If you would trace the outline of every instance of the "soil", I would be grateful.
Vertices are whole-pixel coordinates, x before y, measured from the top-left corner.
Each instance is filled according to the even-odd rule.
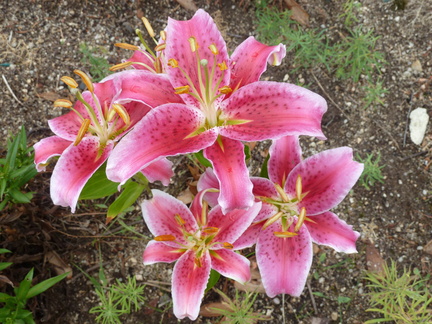
[[[334,211],[362,234],[357,246],[359,253],[347,255],[322,246],[314,247],[315,257],[307,287],[299,298],[277,296],[271,299],[260,293],[254,305],[256,311],[273,316],[271,323],[282,323],[283,312],[287,323],[361,323],[375,316],[365,310],[370,306],[363,273],[386,260],[395,260],[400,267],[417,268],[423,276],[432,272],[431,255],[424,250],[432,235],[432,135],[430,122],[422,145],[413,144],[407,130],[409,112],[421,106],[432,116],[432,91],[426,81],[432,77],[432,1],[410,0],[404,10],[397,10],[394,5],[404,1],[364,0],[358,18],[366,30],[373,28],[378,40],[376,50],[383,52],[387,63],[382,70],[383,85],[388,91],[382,99],[384,103],[363,108],[365,78],[357,83],[342,81],[318,67],[293,72],[293,53],[289,53],[281,66],[269,69],[263,78],[278,81],[299,80],[328,100],[329,108],[323,119],[323,128],[328,140],[320,141],[305,137],[301,139],[305,156],[340,146],[348,146],[364,158],[369,153],[380,154],[384,179],[367,189],[358,184]],[[139,312],[122,317],[123,323],[176,323],[170,304],[169,283],[173,265],[142,266],[141,255],[151,235],[142,221],[139,206],[120,218],[139,234],[128,232],[118,223],[106,228],[103,205],[108,205],[111,201],[83,202],[75,215],[68,209],[52,205],[49,195],[49,180],[53,165],[28,184],[27,190],[36,192],[31,204],[15,206],[3,212],[0,219],[0,246],[13,251],[13,255],[4,259],[15,264],[2,273],[16,284],[22,280],[31,267],[35,267],[35,283],[55,275],[54,259],[62,262],[56,269],[72,268],[72,278],[61,282],[45,293],[29,301],[28,307],[35,315],[36,323],[95,323],[95,315],[89,314],[89,309],[99,304],[91,283],[77,267],[96,277],[101,262],[109,282],[135,275],[139,284],[146,284],[145,292],[146,302]],[[168,16],[182,21],[194,15],[174,1],[120,0],[69,0],[53,1],[27,0],[2,0],[0,4],[0,72],[1,142],[3,154],[7,136],[25,125],[32,144],[51,134],[46,121],[65,112],[51,106],[55,99],[68,97],[68,92],[58,79],[64,75],[72,76],[73,69],[89,70],[90,66],[82,61],[81,42],[95,49],[113,65],[130,54],[112,45],[117,42],[139,44],[133,30],[143,28],[139,17],[144,14],[151,22],[155,30],[163,30]],[[250,35],[255,35],[256,22],[253,1],[196,0],[197,6],[205,9],[214,17],[227,40],[231,50]],[[340,16],[343,12],[342,1],[328,0],[298,0],[299,4],[310,14],[310,28],[327,28],[334,37],[346,34]],[[190,172],[194,165],[186,158],[174,158],[176,177],[167,190],[176,197],[196,180]],[[269,145],[265,143],[254,147],[251,172],[256,173]],[[218,286],[232,297],[233,288],[231,281],[221,280]],[[220,319],[200,317],[196,323],[215,323]],[[206,296],[204,303],[216,300],[218,296],[212,292]],[[338,302],[338,297],[350,297],[349,302]],[[0,291],[11,291],[10,286],[3,284]],[[310,292],[320,292],[324,297],[316,296]],[[282,7],[282,1],[275,1],[276,6]]]

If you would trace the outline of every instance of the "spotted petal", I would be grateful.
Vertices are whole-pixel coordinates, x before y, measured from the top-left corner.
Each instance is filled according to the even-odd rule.
[[[315,215],[325,212],[339,204],[345,197],[354,185],[360,176],[363,170],[363,165],[353,160],[352,148],[344,147],[334,149],[327,150],[312,156],[302,161],[293,169],[288,178],[285,188],[286,192],[291,196],[295,196],[295,185],[298,175],[301,175],[303,188],[303,193],[308,193],[299,204],[300,207],[306,207],[307,215]]]
[[[57,136],[52,136],[43,139],[37,143],[33,146],[35,151],[35,162],[37,171],[44,171],[46,164],[51,157],[58,156],[62,154],[64,150],[72,144],[72,142]]]
[[[202,266],[198,267],[195,263],[195,251],[188,251],[180,257],[174,267],[172,281],[172,288],[173,308],[175,316],[180,319],[187,317],[194,321],[198,316],[201,303],[210,273],[211,267],[211,261],[208,251],[201,259]]]
[[[178,61],[179,68],[168,67],[167,72],[174,87],[178,87],[188,85],[190,80],[199,93],[202,98],[206,97],[200,84],[205,84],[205,75],[202,68],[197,60],[197,54],[200,60],[207,60],[207,67],[212,67],[216,63],[220,64],[224,62],[228,65],[228,55],[225,42],[212,18],[204,10],[198,10],[193,17],[193,18],[187,21],[178,21],[170,18],[168,19],[167,34],[169,39],[165,51],[167,59],[174,59]],[[221,69],[216,68],[215,72],[211,77],[210,83],[215,85],[222,75]],[[199,105],[198,101],[188,94],[182,94],[184,101],[198,107]],[[229,84],[230,77],[229,70],[225,70],[220,86],[224,86]],[[198,47],[197,52],[192,52],[189,42],[190,37],[195,37]],[[209,46],[214,44],[220,54],[215,55],[210,51]],[[188,79],[185,74],[190,78]]]
[[[198,191],[202,191],[202,190],[214,188],[215,189],[219,189],[219,181],[215,174],[214,173],[212,168],[207,168],[205,172],[201,175],[198,181],[197,186]],[[212,207],[218,204],[218,202],[219,192],[207,192],[205,195],[205,199],[209,204]]]
[[[313,241],[318,244],[330,246],[338,252],[353,253],[357,253],[356,245],[356,241],[361,234],[353,230],[351,226],[344,221],[338,218],[338,216],[331,212],[325,212],[325,213],[309,217],[313,222],[306,221],[305,225],[306,225]]]
[[[210,251],[212,262],[212,268],[221,274],[226,277],[237,281],[243,284],[250,280],[251,277],[250,272],[250,263],[248,259],[233,251],[224,249],[220,249],[215,251]]]
[[[297,236],[286,238],[275,237],[274,232],[279,232],[282,230],[280,222],[276,222],[260,233],[257,243],[256,248],[257,261],[261,275],[263,284],[267,294],[271,298],[279,294],[289,294],[293,296],[300,296],[304,288],[311,265],[312,261],[312,243],[308,232],[305,226],[301,227]],[[290,227],[290,232],[294,232],[294,224]]]
[[[247,208],[251,206],[254,200],[252,192],[252,184],[249,178],[249,173],[245,163],[245,157],[243,145],[241,142],[222,137],[220,137],[218,141],[204,150],[204,156],[212,162],[213,166],[213,170],[219,182],[220,192],[218,202],[225,213],[236,208]]]
[[[141,171],[146,177],[150,182],[161,181],[163,185],[168,186],[171,178],[174,174],[172,167],[172,162],[165,158],[154,162],[150,164],[145,168]]]
[[[145,250],[143,254],[143,261],[144,265],[148,265],[160,262],[166,263],[170,263],[175,261],[179,259],[184,252],[179,250],[178,248],[174,247],[168,245],[163,242],[159,242],[152,240],[147,245]]]
[[[101,156],[98,158],[99,148],[99,141],[97,137],[89,136],[84,138],[77,146],[71,145],[63,152],[54,169],[51,179],[51,197],[55,205],[66,206],[71,207],[72,212],[75,213],[76,204],[80,194],[84,186],[88,180],[93,174],[106,160],[111,151],[113,146],[113,142],[108,142]]]
[[[258,141],[268,139],[274,139],[288,135],[308,135],[326,139],[321,130],[321,119],[327,108],[326,101],[319,95],[299,86],[289,84],[266,81],[259,81],[247,85],[234,92],[231,97],[221,103],[221,119],[226,120],[228,125],[220,128],[220,134],[233,139],[248,141]]]
[[[241,87],[248,84],[259,80],[263,72],[265,72],[267,67],[267,63],[273,65],[279,65],[286,54],[285,45],[281,44],[274,46],[268,46],[259,42],[252,36],[250,36],[237,47],[231,57],[230,63],[231,69],[231,88]]]
[[[204,124],[204,117],[199,110],[180,104],[167,104],[158,107],[149,112],[141,121],[137,123],[132,131],[122,138],[122,139],[112,152],[107,164],[107,175],[109,179],[115,182],[123,183],[136,173],[149,165],[150,163],[163,157],[194,152],[196,152],[212,144],[216,139],[217,135],[216,130],[209,130],[192,137],[187,137],[194,132]]]

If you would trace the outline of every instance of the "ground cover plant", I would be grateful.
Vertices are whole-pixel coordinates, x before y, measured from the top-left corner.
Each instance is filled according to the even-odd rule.
[[[67,58],[54,89],[40,85],[38,106],[51,99],[57,109],[48,108],[44,116],[50,115],[50,126],[56,137],[46,128],[46,118],[27,122],[31,144],[36,143],[36,163],[41,173],[23,189],[35,193],[28,204],[8,204],[1,219],[2,239],[16,257],[27,251],[25,258],[2,257],[19,272],[5,273],[17,284],[34,265],[37,283],[49,277],[47,268],[63,273],[73,269],[75,276],[52,287],[52,296],[77,298],[76,309],[55,305],[46,293],[27,304],[38,319],[89,322],[139,322],[143,317],[153,322],[176,322],[175,316],[213,322],[197,313],[219,299],[219,321],[235,322],[244,307],[244,319],[295,322],[326,321],[353,323],[379,319],[379,312],[369,312],[373,297],[361,270],[382,267],[381,255],[408,266],[417,263],[419,276],[428,272],[429,195],[428,136],[417,152],[405,130],[407,112],[419,103],[427,107],[429,95],[427,77],[430,66],[419,56],[423,70],[388,70],[388,63],[407,59],[393,53],[394,37],[376,20],[372,25],[367,12],[373,9],[396,21],[412,18],[421,27],[427,20],[422,3],[402,13],[393,10],[391,4],[365,4],[352,1],[330,5],[336,14],[326,18],[319,3],[302,4],[310,16],[309,28],[281,7],[281,2],[216,3],[207,8],[228,43],[228,56],[220,36],[214,37],[212,22],[197,28],[207,17],[201,10],[195,18],[180,7],[136,9],[133,28],[126,16],[112,24],[122,27],[105,32],[110,38],[100,37],[99,29],[109,25],[91,20],[93,10],[109,17],[120,12],[131,12],[127,2],[108,3],[102,11],[95,2],[85,6],[96,37],[71,38],[64,28],[58,41],[64,55],[72,40],[77,52]],[[255,18],[268,11],[291,20],[273,35],[278,40],[269,47],[248,37],[251,30],[262,25]],[[96,82],[90,60],[80,62],[84,54],[78,47],[85,42],[91,49],[106,48],[113,75]],[[289,123],[290,113],[278,114],[277,104],[292,102],[295,91],[299,105],[316,111],[303,117],[303,123]],[[115,295],[124,284],[135,283],[140,307],[125,307]],[[12,103],[28,105],[35,100],[18,92],[15,79],[5,72],[5,90]],[[2,57],[22,64],[11,68],[21,70],[27,60],[15,60],[17,51],[8,50]],[[359,162],[369,163],[362,176],[368,188],[352,185],[362,172]],[[274,269],[283,284],[276,287],[266,272]],[[56,14],[63,11],[45,4],[37,12]],[[188,26],[183,36],[170,44],[169,33],[174,34]],[[184,271],[202,275],[185,281],[180,274]],[[224,266],[223,259],[237,260],[238,268]],[[253,113],[260,107],[274,107],[266,115]],[[8,47],[19,34],[13,32],[4,39]],[[148,21],[167,33],[156,36]],[[416,33],[416,48],[423,48],[421,33]],[[268,242],[287,250],[283,255],[270,247]],[[287,84],[291,81],[307,85],[308,90]],[[45,165],[53,155],[61,155],[57,162]],[[340,191],[333,196],[327,194],[326,186]],[[392,77],[404,73],[397,87]],[[352,61],[335,63],[343,54]],[[310,179],[323,176],[320,187]],[[324,97],[329,105],[326,111],[319,97]],[[327,206],[317,206],[315,201],[328,201]],[[345,255],[325,246],[341,251],[360,253]],[[148,173],[134,173],[150,166]],[[253,50],[260,47],[262,55],[255,55]],[[30,47],[22,55],[34,55]],[[82,162],[86,166],[84,174],[79,171]],[[305,121],[312,116],[319,116],[311,123]],[[265,92],[274,94],[274,98],[265,98]],[[241,285],[224,277],[248,283]],[[366,61],[355,61],[365,53]],[[185,296],[194,302],[181,303]],[[238,289],[261,293],[240,293]],[[53,202],[70,208],[54,207]],[[143,210],[133,203],[138,199]],[[186,56],[192,64],[182,63]],[[263,40],[259,31],[255,39]]]

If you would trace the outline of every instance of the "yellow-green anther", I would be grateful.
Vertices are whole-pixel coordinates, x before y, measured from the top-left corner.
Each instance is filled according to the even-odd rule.
[[[80,143],[83,137],[84,137],[88,130],[90,125],[90,120],[88,119],[84,119],[79,130],[76,138],[73,145],[76,146]]]
[[[144,25],[147,31],[151,38],[154,38],[155,37],[155,33],[152,27],[147,18],[143,17],[141,18]]]
[[[94,93],[94,87],[89,76],[85,73],[82,71],[78,70],[74,70],[74,73],[78,75],[82,80],[83,82],[86,86],[88,90],[92,93]]]
[[[178,66],[178,61],[175,59],[172,58],[168,60],[168,65],[173,68],[177,68]]]
[[[114,46],[124,49],[132,50],[134,51],[139,50],[139,47],[131,44],[125,43],[115,43]]]
[[[191,37],[188,39],[190,46],[192,52],[196,52],[198,49],[198,44],[195,37]]]
[[[211,44],[209,47],[210,51],[215,55],[218,55],[219,53],[219,52],[215,44]]]
[[[287,195],[283,188],[278,184],[274,184],[276,191],[277,191],[284,202],[289,202],[288,196]]]
[[[189,85],[185,85],[185,86],[176,87],[174,88],[175,92],[175,94],[186,94],[190,92],[190,87]]]
[[[70,87],[72,88],[76,88],[78,87],[78,83],[75,80],[68,76],[64,76],[60,78],[60,80]]]
[[[113,106],[112,107],[115,111],[120,117],[126,125],[129,125],[130,123],[130,117],[125,107],[122,105],[115,103],[111,105]]]
[[[125,62],[111,66],[109,69],[109,70],[114,72],[115,71],[122,69],[123,69],[132,65],[134,63],[130,61],[126,61],[128,62]]]
[[[274,232],[274,234],[276,237],[283,238],[288,238],[293,237],[298,235],[297,233],[287,232]]]
[[[54,103],[54,107],[71,108],[73,104],[72,103],[72,102],[66,99],[56,99]]]
[[[299,215],[298,218],[296,225],[294,229],[295,232],[298,232],[300,229],[305,220],[306,216],[306,208],[304,207],[302,207]]]
[[[159,235],[154,238],[155,241],[175,241],[175,236],[171,235]]]
[[[300,174],[298,174],[296,181],[296,187],[295,185],[296,192],[296,196],[298,201],[301,201],[302,199],[302,179]]]
[[[281,212],[276,213],[275,215],[267,219],[262,228],[262,230],[264,230],[269,226],[275,222],[280,219],[280,218],[283,214],[282,210]]]

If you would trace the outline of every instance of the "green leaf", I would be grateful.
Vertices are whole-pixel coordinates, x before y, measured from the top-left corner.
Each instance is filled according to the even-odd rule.
[[[37,284],[30,289],[27,294],[26,298],[28,299],[40,294],[50,288],[57,283],[65,278],[70,273],[68,272],[63,274],[62,274],[43,281],[43,282]]]
[[[2,199],[6,189],[7,184],[7,180],[8,179],[4,178],[2,180],[1,178],[0,187],[0,199]]]
[[[78,200],[97,199],[102,198],[113,194],[117,192],[117,189],[119,184],[111,181],[107,179],[105,171],[106,167],[106,163],[104,163],[93,175],[86,184],[83,189]]]
[[[12,298],[13,298],[13,297],[5,293],[0,293],[0,302],[4,303],[5,302],[9,299]]]
[[[211,269],[210,275],[209,278],[205,292],[207,292],[215,286],[219,279],[221,275],[220,274],[220,273],[215,270]]]
[[[326,298],[326,297],[323,293],[319,292],[313,292],[312,294],[319,297]]]
[[[8,147],[8,151],[6,155],[6,160],[5,165],[3,169],[4,173],[7,174],[9,173],[9,170],[13,170],[15,165],[15,162],[17,154],[20,141],[20,135],[17,135],[13,140],[10,147]]]
[[[4,209],[4,208],[7,204],[9,200],[9,197],[6,197],[0,204],[0,211]]]
[[[38,173],[33,162],[31,162],[31,164],[24,166],[19,169],[14,170],[10,173],[10,177],[11,179],[21,177],[18,182],[14,181],[13,186],[16,187],[20,187],[25,184]]]
[[[0,271],[4,270],[5,269],[13,264],[12,262],[1,262],[0,265]]]
[[[0,248],[0,254],[9,253],[13,253],[11,251],[3,248]]]
[[[268,163],[270,156],[269,154],[268,154],[265,159],[262,165],[260,173],[260,177],[267,178],[267,179],[269,178],[268,171]]]
[[[16,188],[10,188],[8,192],[15,202],[20,203],[29,203],[32,197],[32,194],[30,193],[23,193],[19,190]]]
[[[193,154],[201,164],[206,167],[212,167],[212,165],[210,161],[204,157],[203,152],[203,150],[200,151]]]
[[[135,202],[146,187],[146,185],[140,184],[136,182],[132,181],[128,181],[125,185],[123,191],[116,200],[112,203],[108,209],[107,215],[107,219],[112,219],[129,207]]]
[[[17,289],[16,293],[16,297],[18,301],[23,301],[24,303],[26,299],[30,288],[33,277],[34,269],[32,268],[28,273]]]
[[[244,145],[244,148],[245,160],[249,160],[251,157],[250,151],[250,147],[248,145]]]
[[[337,300],[339,304],[345,303],[349,303],[351,300],[351,298],[343,296],[338,296]]]

